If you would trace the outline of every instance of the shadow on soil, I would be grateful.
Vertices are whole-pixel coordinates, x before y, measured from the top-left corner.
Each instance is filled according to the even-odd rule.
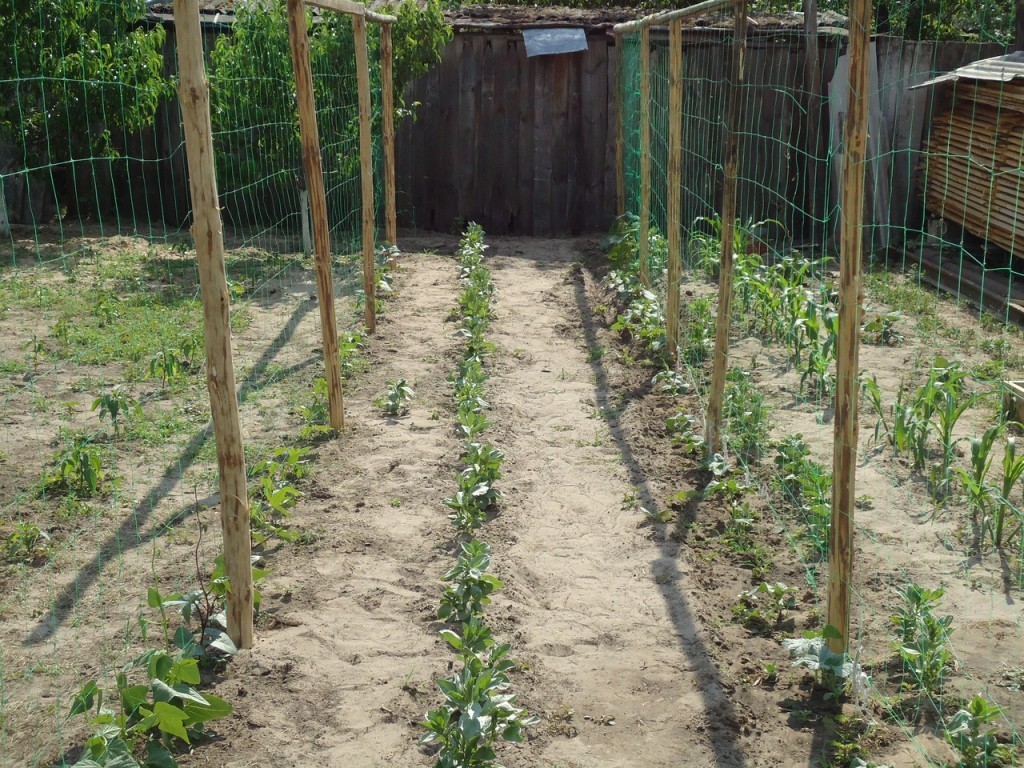
[[[118,556],[156,538],[184,522],[196,508],[191,504],[179,509],[162,521],[156,521],[144,533],[142,528],[146,525],[154,509],[171,494],[178,485],[186,469],[192,465],[203,446],[214,435],[211,423],[191,437],[175,459],[169,462],[159,482],[139,502],[121,524],[104,542],[90,561],[81,567],[73,579],[54,596],[50,613],[43,618],[26,638],[23,644],[34,645],[48,641],[73,613],[76,600],[99,579],[105,568],[116,562]],[[303,318],[317,307],[316,301],[303,301],[294,311],[281,331],[268,345],[265,352],[245,376],[243,384],[238,390],[238,405],[245,403],[249,397],[280,377],[281,372],[277,372],[274,377],[266,377],[267,370],[279,352],[292,337]],[[284,375],[295,373],[315,364],[317,358],[310,357],[285,369]]]
[[[685,579],[678,566],[676,542],[668,539],[658,543],[659,554],[650,564],[651,578],[658,586],[674,623],[680,645],[698,676],[707,718],[718,726],[712,732],[709,741],[715,755],[716,765],[722,768],[749,765],[739,740],[743,720],[728,697],[733,687],[724,681],[709,652],[684,589]],[[573,273],[573,288],[585,341],[589,350],[588,361],[595,378],[597,406],[606,414],[615,414],[605,365],[598,351],[601,347],[597,332],[602,320],[596,317],[587,295],[582,269]],[[650,510],[658,507],[644,469],[639,462],[629,438],[616,417],[607,417],[608,430],[619,451],[629,475],[631,484],[635,487],[644,506]],[[809,764],[826,751],[827,735],[822,725],[815,728]]]

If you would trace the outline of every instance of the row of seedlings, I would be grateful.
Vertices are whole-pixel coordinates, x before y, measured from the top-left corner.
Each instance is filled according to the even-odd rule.
[[[500,495],[494,484],[500,479],[504,454],[481,437],[490,424],[487,418],[485,357],[495,348],[483,338],[492,317],[490,302],[494,289],[489,269],[484,266],[483,229],[470,223],[457,251],[464,288],[456,311],[462,322],[459,334],[466,339],[464,353],[449,381],[453,384],[458,430],[464,439],[457,491],[445,501],[461,547],[456,563],[443,577],[446,583],[437,617],[448,625],[439,635],[459,657],[454,673],[437,682],[445,701],[427,714],[421,744],[438,744],[436,768],[497,768],[494,744],[499,741],[522,742],[523,728],[538,721],[516,706],[514,694],[509,694],[509,673],[517,666],[510,657],[511,645],[495,642],[482,611],[503,583],[490,572],[489,546],[475,537]]]
[[[859,661],[827,650],[831,627],[789,638],[781,631],[787,613],[796,608],[795,588],[762,580],[772,569],[772,554],[750,534],[758,516],[742,496],[757,487],[776,523],[788,531],[787,515],[795,513],[803,525],[789,537],[804,564],[826,559],[831,519],[832,478],[829,469],[811,458],[811,448],[800,433],[772,441],[770,411],[748,372],[735,368],[729,372],[725,400],[728,445],[738,461],[736,467],[724,456],[705,457],[712,480],[701,495],[725,494],[731,509],[721,540],[751,571],[755,586],[741,593],[732,609],[736,619],[759,634],[783,635],[782,643],[797,664],[816,670],[815,682],[826,691],[825,699],[837,702],[849,696],[863,706],[871,699],[883,705],[893,723],[907,730],[899,695],[888,696],[874,684]],[[929,490],[939,505],[954,499],[957,479],[976,527],[989,537],[994,549],[1005,545],[1011,535],[1021,535],[1020,514],[1009,498],[1024,473],[1024,458],[1017,455],[1015,438],[1005,434],[1018,426],[1003,417],[979,438],[972,438],[970,470],[954,465],[961,439],[954,427],[967,410],[998,392],[973,393],[968,384],[972,374],[961,364],[938,356],[929,368],[926,382],[915,390],[902,382],[895,401],[887,406],[874,375],[862,373],[863,395],[877,419],[872,439],[912,458],[914,471],[927,473]],[[796,253],[767,262],[743,242],[743,230],[736,224],[740,244],[734,264],[738,322],[767,343],[778,342],[788,351],[788,363],[800,372],[800,391],[820,400],[833,394],[838,314],[833,287],[815,277],[827,273],[825,260],[809,260]],[[960,754],[960,765],[993,765],[1011,762],[1014,749],[998,732],[1003,712],[984,695],[948,700],[944,680],[956,666],[951,640],[954,618],[936,613],[943,591],[908,582],[899,592],[901,603],[889,618],[897,657],[902,663],[899,692],[915,702],[928,702],[935,712],[937,733]],[[659,335],[660,309],[656,298],[636,279],[636,241],[626,222],[614,233],[609,256],[616,267],[605,281],[624,307],[613,326],[657,351],[663,338]],[[904,339],[896,329],[897,312],[887,312],[868,319],[861,329],[864,343],[897,347]],[[695,418],[682,411],[668,419],[667,431],[692,454],[704,453]],[[692,241],[696,268],[715,278],[719,250],[716,236]],[[681,356],[690,366],[703,361],[691,330]],[[997,472],[990,472],[999,438],[1005,436],[1001,484]],[[769,449],[775,449],[774,469],[760,464]],[[767,664],[764,674],[775,677],[775,664]],[[950,718],[945,711],[952,702],[957,711]],[[1016,516],[1017,528],[1005,525]]]

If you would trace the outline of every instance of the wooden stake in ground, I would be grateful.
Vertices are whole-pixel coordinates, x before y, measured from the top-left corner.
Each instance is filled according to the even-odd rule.
[[[393,91],[393,59],[392,26],[389,22],[381,25],[381,60],[383,144],[385,175],[385,239],[390,245],[397,246],[397,220],[395,174],[394,102]]]
[[[641,40],[640,59],[641,71],[640,94],[640,137],[641,187],[639,237],[639,274],[642,284],[649,289],[651,285],[649,270],[650,240],[649,236],[651,183],[651,136],[650,113],[650,26],[646,25],[641,28]]]
[[[619,218],[626,213],[625,169],[624,148],[625,141],[623,85],[622,78],[622,66],[624,58],[622,54],[623,36],[615,33],[614,40],[614,45],[616,61],[614,85],[614,104],[616,124],[615,147],[616,199],[616,214]]]
[[[192,234],[196,249],[204,318],[207,383],[210,398],[219,469],[221,520],[225,569],[231,585],[227,598],[227,632],[238,648],[251,648],[253,643],[253,586],[251,564],[251,543],[245,463],[240,427],[230,332],[230,300],[224,263],[224,248],[214,161],[208,82],[206,78],[199,14],[198,0],[174,0],[173,10],[177,39],[180,102],[182,110],[193,215]]]
[[[848,650],[850,620],[850,587],[853,565],[852,529],[855,499],[855,483],[858,436],[859,352],[861,301],[861,270],[865,179],[869,100],[869,50],[872,0],[851,0],[849,18],[849,100],[844,131],[845,142],[840,237],[839,327],[837,345],[837,385],[834,424],[833,490],[829,553],[828,624],[840,632],[842,637],[829,639],[829,647],[835,654]]]
[[[357,70],[362,206],[363,282],[365,296],[364,321],[369,334],[376,331],[375,305],[376,278],[375,273],[375,236],[371,113],[366,21],[363,16],[352,15],[352,22]]]
[[[706,423],[705,445],[709,455],[722,452],[722,420],[725,384],[729,363],[729,341],[735,241],[735,225],[737,201],[737,181],[740,150],[739,142],[742,99],[742,87],[745,71],[747,16],[747,0],[736,0],[734,8],[734,29],[728,109],[726,119],[725,170],[721,226],[720,277],[715,347],[713,359],[713,370]]]
[[[806,139],[805,143],[804,172],[805,191],[803,204],[806,215],[810,217],[812,238],[817,240],[818,234],[824,231],[822,223],[824,208],[822,199],[825,194],[825,176],[826,168],[822,150],[822,91],[819,52],[817,0],[804,0],[805,79]]]
[[[680,312],[680,295],[682,235],[681,215],[683,102],[683,84],[682,19],[675,19],[670,22],[669,45],[670,49],[669,98],[669,127],[667,185],[667,227],[668,263],[666,317],[667,351],[674,364],[678,359]]]
[[[304,168],[313,226],[316,277],[328,397],[330,427],[339,431],[344,425],[342,385],[334,298],[330,236],[317,121],[304,5],[302,0],[288,0],[289,32],[297,98]]]

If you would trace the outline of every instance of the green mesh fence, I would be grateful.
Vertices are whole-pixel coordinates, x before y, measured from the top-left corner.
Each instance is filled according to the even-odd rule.
[[[161,645],[158,610],[146,606],[149,587],[167,595],[196,588],[198,555],[202,579],[208,578],[220,549],[216,457],[203,372],[203,321],[194,251],[188,231],[190,211],[183,132],[174,84],[177,63],[171,6],[92,0],[82,3],[45,0],[0,11],[0,34],[12,56],[0,57],[0,560],[0,766],[47,766],[76,760],[88,726],[83,718],[68,719],[71,693],[90,679],[109,685],[114,671],[145,649]],[[238,5],[237,17],[203,13],[203,30],[212,92],[214,141],[226,245],[236,376],[251,485],[256,553],[311,535],[300,520],[276,519],[260,494],[261,462],[280,448],[307,449],[327,420],[314,272],[303,243],[302,166],[284,2]],[[362,224],[356,75],[351,22],[347,16],[323,15],[313,25],[311,48],[334,262],[344,376],[359,368]],[[379,28],[368,28],[374,123],[375,209],[382,218]]]
[[[841,763],[828,744],[808,764],[902,764],[998,765],[1021,746],[1022,711],[1016,657],[1024,648],[1016,607],[1022,586],[1024,537],[1012,536],[993,544],[993,518],[1002,513],[1017,526],[1024,517],[1019,474],[1008,482],[1020,432],[1001,409],[1004,380],[1024,376],[1024,358],[1017,353],[1024,256],[1016,239],[1021,192],[1021,96],[1024,79],[929,81],[945,72],[1011,51],[1013,20],[1008,4],[886,3],[871,45],[869,134],[864,231],[866,262],[860,375],[878,382],[880,414],[866,391],[862,398],[854,540],[850,652],[858,671],[845,694],[867,721],[885,722],[902,736]],[[782,535],[823,620],[826,614],[832,481],[840,178],[848,84],[846,5],[823,4],[817,43],[817,76],[809,61],[799,4],[752,4],[742,99],[731,370],[726,392],[727,447],[725,462],[750,489],[734,509],[736,521]],[[706,412],[719,257],[726,113],[733,42],[731,13],[706,15],[683,29],[683,165],[681,185],[684,274],[680,366]],[[667,231],[669,60],[667,28],[651,28],[651,100],[640,102],[641,31],[624,34],[619,58],[628,216],[641,216],[640,157],[651,158],[651,254]],[[1000,732],[1003,743],[970,741],[961,709],[978,693],[993,707],[977,733]],[[920,459],[894,443],[898,414],[917,413]],[[909,641],[893,618],[929,600],[914,588],[946,590],[922,610]],[[664,264],[651,260],[660,306],[665,307]],[[630,146],[641,137],[641,110],[651,121],[650,144]],[[1011,60],[981,66],[1015,72],[1022,65]],[[992,447],[990,466],[981,456],[986,434]],[[925,625],[935,634],[930,648],[918,630]],[[933,654],[931,667],[920,661],[919,648]],[[998,496],[999,514],[982,508]],[[950,410],[929,410],[932,396]]]

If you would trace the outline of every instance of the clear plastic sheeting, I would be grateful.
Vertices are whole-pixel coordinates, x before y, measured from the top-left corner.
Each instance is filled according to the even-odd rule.
[[[527,57],[579,52],[587,50],[588,46],[585,31],[581,28],[543,28],[541,29],[527,29],[523,31]]]

